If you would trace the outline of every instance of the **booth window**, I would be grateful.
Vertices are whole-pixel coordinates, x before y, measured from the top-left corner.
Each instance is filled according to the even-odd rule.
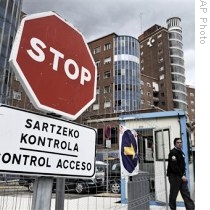
[[[143,139],[144,144],[143,148],[144,160],[145,163],[150,163],[154,162],[153,151],[153,137],[151,136],[144,136]]]
[[[170,134],[169,129],[162,129],[160,130],[156,130],[155,133],[155,145],[156,157],[156,161],[168,160],[168,155],[170,151]]]

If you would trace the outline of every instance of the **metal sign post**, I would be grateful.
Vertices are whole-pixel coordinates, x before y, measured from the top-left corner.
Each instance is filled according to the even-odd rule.
[[[108,176],[109,169],[108,156],[108,152],[110,147],[111,149],[111,140],[107,139],[106,140],[107,155],[107,167],[106,165],[107,169],[107,177],[106,184],[107,194],[108,192],[108,187],[109,189],[108,184],[108,178],[109,174]]]
[[[34,189],[32,203],[32,210],[50,210],[51,208],[51,198],[52,194],[53,178],[51,177],[39,177],[35,180],[34,187],[35,187]]]
[[[109,150],[108,149],[111,148],[111,139],[110,141],[111,135],[111,126],[109,125],[107,125],[105,129],[105,136],[106,140],[105,145],[106,143],[105,147],[107,148],[107,170],[106,169],[107,173],[106,186],[107,192],[108,194],[108,175],[109,177],[108,173],[109,169],[108,156],[109,158],[108,153]]]
[[[64,205],[65,189],[65,178],[57,178],[56,181],[56,199],[55,210],[64,210]]]

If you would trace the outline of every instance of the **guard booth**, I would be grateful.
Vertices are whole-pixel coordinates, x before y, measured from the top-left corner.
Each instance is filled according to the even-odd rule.
[[[150,186],[150,196],[155,204],[162,203],[168,204],[169,188],[169,184],[168,179],[166,175],[166,171],[168,163],[168,154],[170,150],[174,147],[173,143],[174,137],[181,137],[183,141],[183,151],[185,154],[185,156],[187,175],[189,182],[189,188],[192,194],[194,191],[194,179],[192,154],[191,137],[190,133],[191,133],[190,127],[188,127],[188,117],[184,111],[166,111],[164,112],[159,112],[139,114],[125,115],[120,115],[120,123],[125,126],[135,130],[138,134],[139,157],[140,161],[139,168],[142,171],[149,172]],[[182,203],[183,201],[180,195],[178,195],[177,201]]]

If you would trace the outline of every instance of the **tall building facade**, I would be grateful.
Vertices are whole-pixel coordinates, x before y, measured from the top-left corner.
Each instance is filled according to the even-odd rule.
[[[168,111],[171,110],[176,110],[180,109],[185,111],[188,113],[191,120],[194,119],[194,114],[188,105],[189,104],[185,80],[185,75],[184,58],[182,36],[181,19],[177,17],[173,17],[166,20],[167,28],[158,25],[154,25],[150,28],[146,30],[143,34],[138,37],[140,44],[140,52],[141,74],[141,109],[146,109],[152,107],[158,107],[159,109]]]
[[[173,110],[173,101],[171,77],[170,66],[169,42],[168,39],[168,30],[165,28],[158,25],[154,25],[143,33],[143,34],[139,36],[140,48],[140,59],[142,76],[141,83],[142,95],[141,108],[145,109],[153,106],[158,107],[164,110]]]
[[[181,109],[187,111],[187,96],[185,80],[185,76],[184,57],[183,49],[182,36],[182,29],[180,25],[181,23],[181,19],[177,17],[175,17],[167,19],[168,34],[169,40],[169,51],[170,59],[171,79],[172,83],[173,103],[173,108],[176,109]]]
[[[11,70],[8,61],[10,54],[12,46],[13,41],[20,21],[22,6],[22,0],[0,0],[0,103],[8,104],[8,100],[10,99],[10,94]]]
[[[97,149],[104,149],[106,126],[110,125],[110,137],[112,148],[118,150],[119,146],[118,144],[119,130],[118,132],[119,125],[118,116],[123,113],[133,112],[140,109],[141,94],[140,93],[140,80],[141,76],[140,71],[140,54],[139,43],[136,38],[129,36],[120,36],[114,33],[112,33],[88,43],[88,45],[95,61],[97,68],[97,83],[96,100],[77,120],[77,122],[86,124],[91,126],[97,128]]]
[[[138,40],[133,37],[129,36],[120,36],[114,33],[108,35],[88,43],[89,47],[91,51],[97,67],[98,72],[97,77],[97,95],[95,103],[89,108],[87,114],[95,115],[100,114],[108,114],[122,112],[132,111],[140,109],[140,77],[139,44]]]
[[[192,122],[195,122],[195,88],[193,86],[187,85],[186,84],[187,96],[188,112],[188,113],[190,117],[189,117]]]

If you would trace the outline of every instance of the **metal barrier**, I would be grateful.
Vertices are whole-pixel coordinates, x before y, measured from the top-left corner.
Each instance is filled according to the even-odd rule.
[[[145,172],[140,172],[140,173],[129,178],[128,185],[128,210],[148,210],[150,209],[149,205],[150,197],[150,190],[149,173]]]

